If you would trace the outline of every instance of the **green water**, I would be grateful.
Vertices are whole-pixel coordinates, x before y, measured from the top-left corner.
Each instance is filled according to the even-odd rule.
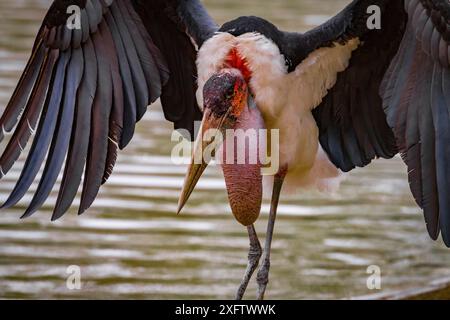
[[[132,144],[121,154],[113,177],[103,189],[94,205],[85,216],[76,217],[76,207],[57,223],[50,223],[51,207],[55,200],[54,192],[44,208],[32,218],[22,221],[18,219],[31,199],[30,194],[15,208],[0,213],[0,298],[143,298],[152,299],[181,298],[232,298],[245,268],[248,242],[246,232],[231,216],[220,170],[210,167],[182,216],[174,215],[185,168],[170,163],[170,125],[165,123],[159,106],[153,106],[139,126]],[[382,272],[382,293],[419,286],[450,276],[450,254],[440,242],[434,243],[427,236],[421,212],[415,205],[409,191],[405,167],[398,158],[390,161],[379,161],[365,169],[357,170],[349,174],[339,192],[334,195],[311,193],[282,197],[275,234],[268,298],[280,299],[325,298],[347,298],[378,293],[367,289],[367,266],[378,265]],[[1,0],[0,5],[0,111],[7,102],[26,60],[36,31],[50,1],[26,0],[21,1]],[[266,1],[208,0],[207,7],[220,23],[239,15],[261,15],[290,30],[306,30],[323,21],[350,1],[338,0],[289,0]],[[81,266],[82,290],[70,291],[66,285],[66,268],[71,265]],[[24,161],[20,162],[0,184],[0,200],[5,200]],[[265,228],[268,208],[266,203],[257,228],[262,238]],[[253,283],[248,292],[252,298],[256,289]]]

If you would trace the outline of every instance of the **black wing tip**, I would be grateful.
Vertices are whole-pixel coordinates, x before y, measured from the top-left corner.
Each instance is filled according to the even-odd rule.
[[[433,241],[437,241],[439,237],[440,233],[440,229],[430,228],[430,224],[427,223],[427,228],[428,234]]]
[[[90,207],[91,206],[85,207],[80,206],[79,210],[78,211],[78,216],[81,216],[87,212]]]
[[[442,239],[445,246],[450,249],[450,235],[446,235],[446,233],[442,232]],[[435,240],[434,238],[433,240]]]
[[[8,200],[10,199],[6,200],[0,207],[0,210],[4,210],[9,209],[15,205],[15,204],[12,203]]]
[[[31,210],[27,209],[24,214],[20,217],[20,220],[24,220],[31,217],[35,212],[33,211],[29,211]]]
[[[96,198],[98,194],[98,188],[96,191],[94,195],[90,194],[88,194],[89,189],[88,191],[84,186],[83,190],[79,207],[78,212],[78,216],[80,216],[84,214],[92,205]]]
[[[450,225],[445,225],[447,226],[441,226],[440,230],[441,232],[441,237],[443,241],[443,242],[446,246],[446,247],[450,249]],[[442,213],[440,214],[444,214],[446,213]]]
[[[57,207],[54,210],[51,218],[51,222],[55,222],[63,217],[67,212],[67,210],[62,210]]]

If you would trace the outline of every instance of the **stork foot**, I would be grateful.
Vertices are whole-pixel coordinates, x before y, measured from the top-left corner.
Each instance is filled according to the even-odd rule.
[[[257,268],[262,254],[262,248],[259,241],[255,230],[254,225],[252,225],[248,227],[247,226],[249,235],[250,243],[250,247],[248,257],[248,263],[246,271],[243,279],[238,289],[236,296],[236,300],[242,300],[243,297],[253,274]]]

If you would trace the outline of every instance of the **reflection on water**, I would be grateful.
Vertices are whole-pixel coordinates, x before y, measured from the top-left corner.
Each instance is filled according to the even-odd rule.
[[[75,208],[61,221],[50,223],[50,206],[55,200],[55,193],[41,212],[24,222],[18,219],[31,197],[26,197],[17,208],[0,213],[0,298],[231,298],[245,269],[248,242],[245,230],[233,220],[227,203],[223,180],[217,168],[209,169],[182,216],[175,216],[177,199],[185,168],[170,164],[170,125],[164,122],[160,108],[155,106],[138,128],[136,136],[129,148],[121,154],[115,173],[87,215],[77,219]],[[382,284],[384,292],[426,284],[434,279],[450,276],[450,255],[441,242],[435,243],[428,239],[421,213],[416,207],[409,192],[404,166],[399,159],[380,161],[368,168],[351,173],[338,194],[330,195],[311,193],[283,198],[277,223],[269,294],[269,298],[344,298],[373,293],[366,288],[366,270],[369,265],[379,265],[382,271]],[[0,111],[8,100],[29,52],[35,32],[50,0],[2,1],[0,5]],[[207,4],[214,16],[221,22],[243,14],[261,15],[290,30],[304,30],[321,22],[346,4],[347,0],[297,0],[269,1],[207,0]],[[82,291],[71,291],[66,288],[66,268],[71,265],[81,265],[83,285]],[[19,172],[20,164],[0,184],[0,200],[4,200]],[[260,233],[264,232],[268,208],[265,204],[263,217],[256,226]],[[255,289],[253,284],[248,291],[252,296]]]

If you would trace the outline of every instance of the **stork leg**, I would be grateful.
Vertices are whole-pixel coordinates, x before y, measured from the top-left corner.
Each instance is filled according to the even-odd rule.
[[[271,204],[270,212],[266,236],[263,260],[262,264],[258,272],[257,277],[258,289],[257,296],[258,300],[263,300],[265,295],[266,288],[269,281],[270,259],[270,254],[273,235],[278,205],[280,194],[285,177],[287,172],[287,168],[283,168],[275,175],[274,179],[274,183]]]
[[[252,225],[247,227],[250,241],[250,246],[248,256],[248,263],[246,271],[243,279],[240,285],[236,295],[236,300],[242,300],[246,290],[249,282],[253,274],[257,268],[262,254],[262,249],[258,238],[256,232],[254,225]]]

